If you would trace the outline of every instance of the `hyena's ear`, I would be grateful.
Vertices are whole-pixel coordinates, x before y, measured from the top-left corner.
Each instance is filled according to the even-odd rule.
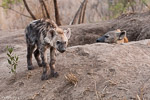
[[[56,34],[56,31],[54,30],[50,30],[49,32],[44,39],[45,43],[51,44],[51,41]]]
[[[121,40],[125,38],[126,36],[126,31],[121,31],[119,35],[119,40]]]
[[[56,30],[53,29],[50,31],[51,37],[52,38],[57,34]]]
[[[64,33],[68,39],[71,37],[71,29],[69,28],[66,30],[64,30]]]

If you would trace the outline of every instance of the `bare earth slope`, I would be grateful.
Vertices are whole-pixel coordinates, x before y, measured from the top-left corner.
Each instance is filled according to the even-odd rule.
[[[63,26],[63,28],[71,27],[72,31],[71,41],[69,41],[69,47],[66,52],[62,54],[58,53],[57,54],[56,70],[59,72],[60,76],[57,78],[52,78],[47,81],[42,81],[40,80],[42,69],[38,67],[34,59],[33,58],[35,69],[31,71],[27,71],[26,56],[26,47],[24,35],[24,30],[15,30],[10,32],[6,31],[0,31],[0,100],[100,100],[98,99],[107,100],[140,100],[139,98],[146,100],[150,100],[150,40],[144,40],[135,42],[131,42],[126,44],[107,44],[95,43],[95,40],[101,35],[110,30],[113,30],[118,28],[123,29],[127,31],[127,35],[130,41],[145,39],[150,38],[150,24],[149,26],[150,12],[139,14],[131,14],[123,15],[117,19],[110,21],[96,23],[76,25],[70,26]],[[17,69],[17,78],[15,81],[9,72],[5,47],[8,45],[10,45],[14,47],[15,54],[19,55],[19,63]],[[78,83],[75,87],[66,80],[64,76],[69,73],[73,73],[78,79]]]
[[[69,47],[66,52],[62,54],[58,53],[57,54],[56,69],[60,75],[58,78],[52,78],[47,81],[42,81],[40,80],[42,69],[38,67],[34,58],[34,63],[35,69],[29,72],[26,67],[26,47],[23,30],[15,30],[17,31],[7,32],[1,31],[0,34],[1,35],[0,40],[0,96],[0,100],[97,100],[101,98],[104,100],[135,100],[139,97],[145,100],[150,100],[150,44],[150,40],[146,40],[119,45],[120,44],[103,44],[99,43],[91,44]],[[17,69],[17,77],[16,82],[11,76],[7,67],[7,60],[5,48],[8,45],[14,46],[15,53],[19,56],[19,63]],[[71,72],[78,78],[78,83],[75,87],[69,83],[65,78],[64,75]]]

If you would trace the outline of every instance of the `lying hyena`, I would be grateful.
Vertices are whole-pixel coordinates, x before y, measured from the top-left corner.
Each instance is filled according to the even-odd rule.
[[[27,50],[27,64],[28,70],[32,70],[34,68],[32,64],[32,53],[34,52],[34,55],[37,62],[40,67],[43,67],[43,73],[41,79],[43,80],[47,80],[50,76],[55,77],[59,76],[57,72],[55,72],[55,63],[56,59],[55,54],[56,49],[60,52],[62,53],[65,52],[68,43],[68,39],[69,39],[71,35],[71,31],[69,27],[67,30],[63,30],[56,25],[52,20],[51,22],[48,18],[47,20],[40,19],[32,22],[26,27],[25,32],[26,36]],[[47,60],[47,56],[46,52],[47,48],[50,48],[50,62],[48,65]],[[34,51],[35,47],[37,47],[35,51]],[[41,55],[41,60],[40,58]],[[51,72],[50,70],[51,68]]]
[[[128,42],[128,38],[126,36],[126,31],[123,31],[119,29],[118,29],[114,31],[110,31],[105,34],[96,40],[98,42],[112,43],[127,43]]]

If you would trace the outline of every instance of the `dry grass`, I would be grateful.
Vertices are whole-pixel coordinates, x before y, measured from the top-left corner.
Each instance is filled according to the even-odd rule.
[[[67,80],[72,84],[75,86],[77,85],[78,81],[77,77],[73,74],[72,73],[68,73],[70,74],[65,75],[66,80]]]

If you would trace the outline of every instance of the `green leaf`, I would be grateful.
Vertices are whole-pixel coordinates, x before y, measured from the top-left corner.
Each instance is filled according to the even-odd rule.
[[[11,7],[13,5],[17,3],[19,3],[23,0],[2,0],[2,7],[6,9]]]
[[[11,57],[11,56],[8,52],[7,55],[10,59]]]
[[[9,58],[12,60],[14,60],[14,57]]]
[[[16,70],[17,63],[16,65],[15,63],[14,68]]]
[[[9,48],[10,55],[13,51],[13,48],[11,48],[13,47]]]
[[[9,64],[11,64],[11,61],[8,59],[7,59]]]
[[[19,57],[17,55],[16,60],[17,61],[18,61]]]
[[[10,71],[14,73],[14,69],[10,69],[12,70]]]

